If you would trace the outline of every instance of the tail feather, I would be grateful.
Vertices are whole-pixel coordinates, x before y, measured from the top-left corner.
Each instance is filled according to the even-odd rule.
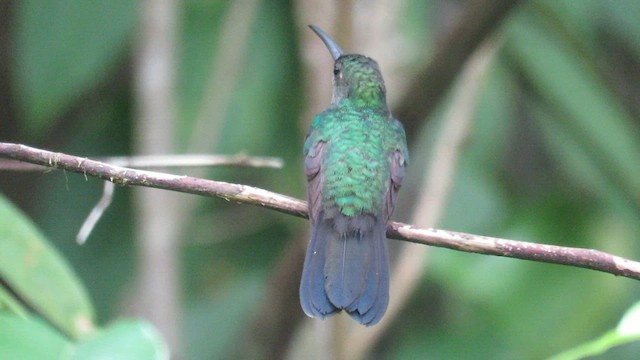
[[[328,297],[332,304],[338,308],[353,311],[357,308],[357,304],[364,291],[366,284],[372,256],[371,245],[370,239],[365,238],[362,233],[357,230],[348,234],[338,234],[334,232],[330,237],[324,239],[326,242],[326,256],[324,270],[326,281],[324,286]]]
[[[389,300],[389,274],[388,253],[385,232],[386,234],[386,227],[384,222],[380,221],[375,224],[370,241],[373,247],[372,251],[375,257],[369,270],[367,280],[367,286],[359,300],[356,310],[348,313],[363,325],[373,325],[380,321],[386,311]]]
[[[323,221],[319,221],[317,226],[313,227],[311,236],[311,240],[308,246],[303,269],[300,290],[300,299],[303,310],[308,316],[324,318],[327,316],[339,311],[329,300],[324,288],[324,274],[325,252],[324,240],[332,231],[327,223]]]
[[[373,222],[368,214],[361,219],[355,218],[350,219],[350,226],[347,232],[341,224],[336,225],[336,220],[343,223],[345,219],[324,219],[322,212],[313,226],[312,234],[305,261],[300,291],[301,305],[308,316],[324,318],[343,309],[359,322],[365,325],[373,325],[379,321],[387,309],[389,280],[388,259],[384,220],[376,218]]]

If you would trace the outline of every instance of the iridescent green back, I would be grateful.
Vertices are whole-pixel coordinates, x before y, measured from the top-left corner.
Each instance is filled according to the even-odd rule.
[[[387,190],[390,174],[389,157],[396,149],[406,153],[406,148],[403,129],[395,119],[390,118],[389,111],[364,107],[355,107],[350,101],[345,99],[336,106],[333,106],[316,116],[312,124],[310,133],[305,145],[305,153],[319,141],[325,141],[322,165],[322,193],[323,202],[322,207],[326,209],[332,206],[337,206],[342,214],[350,217],[364,213],[377,214],[383,209],[384,194]]]

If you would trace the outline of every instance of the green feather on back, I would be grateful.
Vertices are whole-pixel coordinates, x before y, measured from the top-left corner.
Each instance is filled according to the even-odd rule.
[[[323,158],[323,179],[322,183],[323,207],[336,205],[344,216],[354,216],[364,213],[378,213],[383,207],[384,195],[388,189],[389,169],[388,155],[397,150],[405,151],[404,132],[395,119],[389,117],[388,111],[354,106],[348,101],[343,101],[319,114],[315,118],[305,145],[306,152],[320,141],[326,142]]]

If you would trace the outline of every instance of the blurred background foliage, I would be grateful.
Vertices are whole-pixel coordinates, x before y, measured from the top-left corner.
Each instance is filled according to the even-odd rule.
[[[437,227],[527,241],[597,249],[640,260],[640,2],[633,0],[522,0],[496,28],[497,53],[486,74],[467,141],[463,145],[445,215]],[[393,109],[411,78],[428,63],[448,33],[471,1],[413,0],[389,1],[355,1],[339,6],[339,15],[313,0],[241,1],[186,0],[178,3],[175,139],[180,153],[196,148],[198,152],[279,156],[286,162],[284,169],[208,169],[207,178],[252,185],[304,199],[301,147],[311,116],[329,103],[331,67],[328,54],[308,49],[322,44],[305,28],[307,23],[319,24],[345,44],[343,48],[378,58],[384,72]],[[638,282],[588,270],[430,248],[419,286],[370,354],[382,359],[536,359],[548,357],[596,338],[612,328],[640,296]],[[142,6],[137,1],[0,0],[0,139],[88,157],[132,154],[136,144],[135,61]],[[307,320],[297,304],[297,284],[308,225],[305,221],[263,209],[200,197],[187,215],[179,240],[180,317],[179,338],[167,340],[184,359],[266,358],[268,354],[284,356],[295,346],[308,346],[292,341]],[[154,294],[137,294],[136,274],[141,262],[136,241],[136,212],[130,188],[117,188],[115,200],[83,247],[73,241],[81,224],[101,194],[102,184],[97,180],[55,171],[38,173],[0,172],[0,191],[35,223],[45,244],[54,246],[86,288],[99,327],[115,332],[142,331],[146,323],[111,324],[121,317],[135,317]],[[411,218],[417,191],[451,102],[449,91],[427,118],[407,119],[412,161],[396,218],[404,222]],[[602,354],[598,359],[629,359],[637,357],[638,343],[631,343]],[[13,331],[4,329],[16,319],[2,319],[12,306],[0,306],[0,345]],[[324,78],[321,88],[309,89],[315,78]],[[382,30],[386,31],[384,41],[371,38]],[[19,211],[8,203],[5,210],[17,216]],[[69,340],[57,337],[50,342],[60,345]],[[5,231],[17,222],[0,222]],[[321,55],[324,67],[311,65]],[[177,173],[192,173],[191,169],[170,169]],[[91,318],[93,310],[79,298]],[[3,268],[3,284],[9,280]]]

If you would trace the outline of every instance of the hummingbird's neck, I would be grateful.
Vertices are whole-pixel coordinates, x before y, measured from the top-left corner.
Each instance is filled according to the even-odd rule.
[[[339,108],[346,109],[363,109],[374,110],[381,113],[389,113],[388,108],[385,101],[365,101],[360,98],[344,98],[336,102],[333,102],[333,105]]]
[[[355,106],[359,106],[377,108],[382,108],[386,109],[386,98],[384,90],[377,84],[366,84],[368,85],[356,87],[355,89],[352,89],[352,93],[350,97]]]
[[[341,106],[365,107],[374,109],[387,110],[386,97],[384,92],[377,86],[370,86],[362,87],[351,88],[345,93],[334,92],[333,96],[332,103]]]

